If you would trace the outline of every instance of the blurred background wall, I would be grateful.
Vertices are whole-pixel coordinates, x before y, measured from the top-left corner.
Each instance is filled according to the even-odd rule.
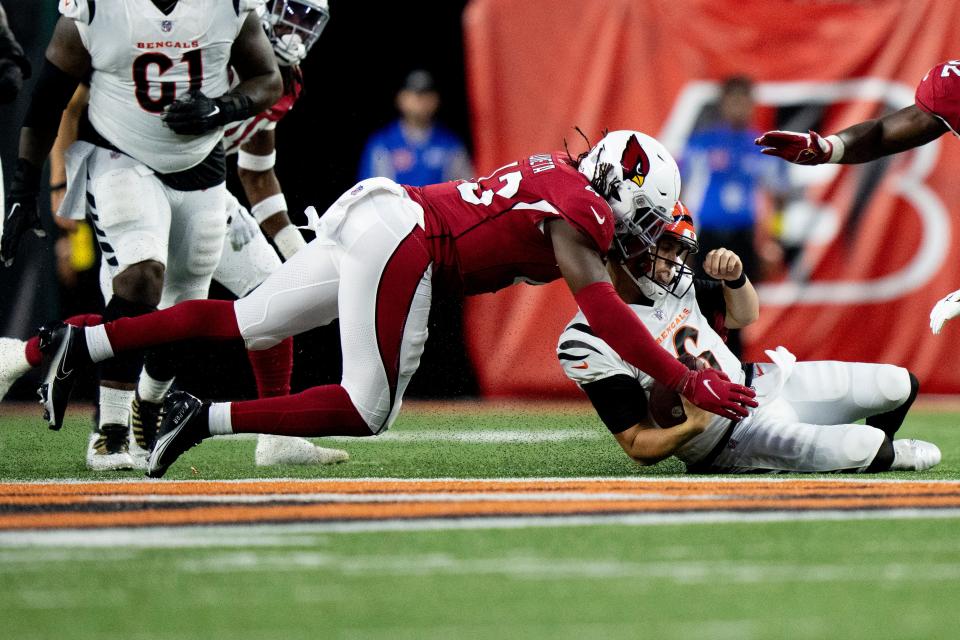
[[[411,68],[426,68],[435,75],[443,100],[438,119],[470,142],[478,174],[532,153],[563,148],[565,139],[575,154],[587,145],[572,128],[578,126],[595,141],[604,129],[635,128],[659,137],[680,157],[689,136],[714,113],[719,82],[732,75],[745,74],[755,80],[756,128],[816,129],[825,133],[912,103],[913,88],[931,65],[959,54],[952,49],[960,39],[960,3],[929,0],[706,1],[636,2],[628,0],[527,2],[482,0],[423,3],[364,3],[330,0],[332,20],[304,65],[307,86],[302,100],[278,129],[278,172],[293,214],[311,203],[321,211],[353,183],[366,136],[394,118],[393,96]],[[921,149],[870,166],[786,168],[788,199],[774,211],[769,201],[760,205],[785,251],[781,264],[768,265],[761,291],[762,319],[746,336],[746,359],[764,359],[763,350],[783,343],[803,359],[839,359],[894,362],[914,369],[929,392],[960,393],[960,374],[950,359],[959,326],[949,325],[941,337],[930,336],[926,317],[935,300],[960,286],[956,237],[960,184],[951,176],[960,154],[958,142],[945,137]],[[564,379],[554,356],[555,339],[576,309],[562,282],[544,287],[521,286],[466,301],[466,344],[460,336],[460,305],[454,302],[435,309],[427,352],[410,394],[423,396],[488,395],[576,396],[578,391]],[[35,242],[34,251],[13,270],[0,270],[0,328],[4,335],[28,336],[40,322],[58,318],[66,292],[57,284],[52,245]],[[243,354],[237,345],[195,350],[181,384],[208,395],[253,394]],[[339,378],[340,356],[335,325],[298,338],[294,388]],[[38,65],[56,15],[56,0],[3,0],[14,30]],[[0,149],[7,174],[12,170],[18,129],[31,85],[17,104],[0,109]],[[31,395],[32,379],[14,388],[21,398]]]
[[[735,74],[752,76],[757,107],[753,120],[759,131],[775,128],[829,132],[912,104],[915,86],[934,64],[958,56],[956,44],[960,39],[960,3],[931,0],[817,1],[704,0],[519,3],[506,0],[473,0],[464,15],[476,169],[482,173],[534,150],[561,148],[565,137],[576,154],[586,145],[571,129],[575,124],[596,141],[604,129],[638,129],[660,138],[681,161],[687,140],[715,104],[719,82]],[[920,149],[875,163],[851,166],[788,167],[784,188],[791,195],[781,211],[770,212],[785,249],[783,264],[771,265],[760,289],[761,320],[747,332],[745,360],[764,360],[763,350],[784,344],[800,358],[887,362],[907,366],[919,376],[925,392],[960,393],[960,374],[953,351],[960,324],[935,337],[929,332],[928,313],[937,300],[960,286],[960,255],[956,231],[960,207],[960,185],[955,178],[960,146],[949,134]],[[556,338],[576,308],[562,282],[543,287],[518,287],[467,301],[467,335],[480,386],[487,394],[575,394],[555,362]]]

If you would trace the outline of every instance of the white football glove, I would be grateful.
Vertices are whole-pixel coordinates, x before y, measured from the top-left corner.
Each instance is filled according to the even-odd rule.
[[[231,246],[234,251],[238,251],[251,242],[259,232],[259,226],[256,221],[246,208],[238,203],[231,215],[227,232]]]
[[[945,322],[959,315],[960,315],[960,289],[948,295],[936,303],[930,314],[930,325],[932,333],[935,335],[939,334]]]
[[[298,65],[305,59],[307,52],[306,47],[303,45],[301,37],[295,33],[290,33],[280,36],[274,43],[274,52],[280,66],[293,66]]]

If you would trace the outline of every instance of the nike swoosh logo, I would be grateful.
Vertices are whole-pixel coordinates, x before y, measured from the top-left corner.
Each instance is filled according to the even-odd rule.
[[[207,118],[211,117],[219,113],[220,111],[219,106],[214,106],[213,110],[208,114],[203,117]]]
[[[66,344],[61,358],[58,364],[58,369],[55,377],[60,380],[64,379],[73,373],[74,369],[67,371],[63,369],[64,360],[67,353],[69,352],[71,339],[71,333],[68,331],[66,338]]]
[[[573,365],[572,369],[573,368],[578,369],[588,369],[590,365],[586,362],[585,362],[579,365]]]
[[[8,220],[12,219],[13,216],[16,210],[20,207],[20,203],[16,201],[12,206],[9,213],[8,214],[6,219]]]
[[[605,221],[606,217],[601,217],[596,211],[592,205],[591,204],[590,208],[599,224],[603,225]]]
[[[720,396],[712,389],[711,382],[710,380],[704,380],[704,386],[713,396],[719,400],[721,400]]]

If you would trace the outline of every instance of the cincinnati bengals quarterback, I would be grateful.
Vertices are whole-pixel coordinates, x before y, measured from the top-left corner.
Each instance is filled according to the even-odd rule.
[[[759,301],[737,255],[726,249],[712,250],[704,260],[704,272],[720,280],[695,280],[686,260],[699,249],[690,213],[678,202],[673,219],[654,248],[616,256],[610,263],[611,276],[620,296],[667,352],[681,356],[696,356],[704,365],[724,371],[731,379],[755,388],[760,406],[739,421],[709,414],[687,404],[685,422],[663,429],[652,419],[647,408],[654,380],[641,369],[625,361],[593,328],[583,312],[576,314],[560,337],[557,352],[564,371],[587,394],[602,420],[628,455],[642,464],[653,464],[673,455],[686,463],[688,471],[702,473],[801,472],[875,472],[887,470],[924,470],[940,462],[940,450],[930,443],[893,438],[918,392],[917,379],[905,369],[891,365],[841,362],[799,362],[783,347],[766,352],[772,362],[742,364],[724,344],[725,330],[747,326],[759,316]],[[866,417],[866,425],[852,424]]]

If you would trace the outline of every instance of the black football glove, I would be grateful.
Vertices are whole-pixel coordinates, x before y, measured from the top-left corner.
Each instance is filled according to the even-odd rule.
[[[242,94],[227,94],[215,99],[210,98],[198,90],[190,92],[184,97],[173,102],[165,108],[163,118],[166,125],[177,134],[186,135],[201,135],[231,122],[240,121],[254,114],[252,98]]]
[[[18,161],[17,168],[6,203],[6,207],[2,238],[0,242],[0,259],[7,268],[13,264],[22,236],[29,230],[39,237],[45,237],[46,233],[41,226],[38,210],[38,198],[41,173],[38,169],[21,157]]]

